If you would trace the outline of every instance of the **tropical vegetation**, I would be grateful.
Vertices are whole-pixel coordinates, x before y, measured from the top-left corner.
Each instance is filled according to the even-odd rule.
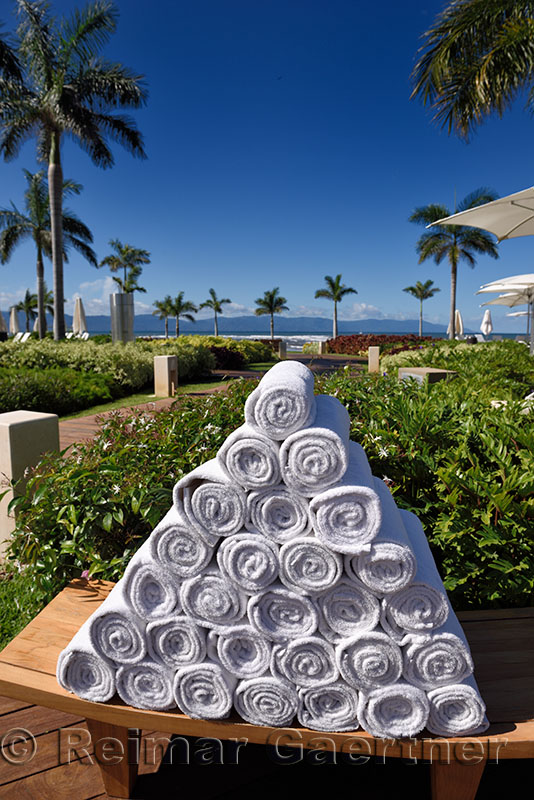
[[[417,352],[437,364],[456,365],[459,377],[429,387],[387,376],[365,375],[355,381],[348,368],[316,379],[316,391],[335,395],[348,408],[351,420],[351,438],[364,446],[374,474],[387,481],[400,507],[415,511],[422,521],[455,609],[524,606],[534,603],[534,547],[531,534],[534,517],[534,434],[528,415],[520,413],[525,392],[534,390],[534,366],[526,347],[511,341],[476,345],[442,341]],[[171,506],[173,486],[180,477],[216,454],[226,436],[243,422],[243,402],[256,385],[256,381],[236,381],[226,393],[199,398],[184,397],[176,408],[153,415],[133,411],[129,416],[111,415],[94,441],[81,444],[63,458],[49,454],[31,471],[26,492],[16,501],[17,527],[9,554],[25,574],[33,575],[34,590],[49,599],[69,580],[87,569],[90,575],[117,580],[131,557]],[[490,403],[495,398],[509,401],[497,408]]]
[[[192,314],[197,313],[198,309],[196,305],[190,301],[184,300],[184,292],[180,291],[170,304],[171,316],[175,318],[175,335],[177,339],[180,334],[179,325],[180,317],[194,323],[196,321]]]
[[[342,274],[338,274],[334,279],[332,276],[326,275],[324,279],[327,287],[316,290],[315,294],[315,298],[325,298],[334,302],[333,321],[333,338],[336,339],[338,335],[337,306],[347,294],[358,294],[354,288],[348,287],[341,283]]]
[[[16,247],[29,239],[33,240],[37,256],[36,268],[37,272],[37,313],[39,338],[43,338],[46,331],[45,302],[44,256],[52,258],[52,248],[51,220],[48,187],[44,172],[40,171],[34,174],[24,169],[27,186],[24,197],[25,213],[21,212],[12,202],[11,208],[0,208],[0,261],[5,264],[11,257]],[[92,232],[70,209],[62,208],[63,249],[63,261],[68,264],[68,250],[72,247],[93,265],[97,265],[96,255],[90,245],[93,241]],[[83,188],[81,184],[71,180],[64,180],[63,185],[63,198],[73,194],[79,195]]]
[[[429,336],[418,336],[414,334],[350,334],[339,336],[335,339],[327,339],[326,344],[328,353],[351,355],[355,355],[367,358],[369,347],[379,347],[381,355],[419,348],[435,340]]]
[[[146,292],[146,289],[138,285],[137,280],[142,272],[142,265],[150,263],[150,254],[147,250],[136,248],[129,244],[123,243],[118,239],[110,239],[109,244],[114,252],[100,261],[99,267],[108,266],[113,274],[122,270],[123,274],[122,277],[114,275],[113,280],[118,286],[121,293]]]
[[[457,276],[457,270],[459,262],[466,262],[472,269],[476,264],[475,254],[488,255],[496,260],[499,256],[497,246],[493,236],[484,230],[459,225],[439,224],[423,233],[416,244],[416,250],[419,256],[419,264],[431,258],[438,265],[445,259],[449,262],[451,278],[449,324],[449,337],[454,340],[456,334],[455,323]],[[453,213],[445,205],[431,204],[416,208],[409,218],[410,221],[426,227],[454,213],[464,211],[494,200],[498,197],[491,189],[479,188],[466,196]]]
[[[501,116],[517,97],[525,93],[527,108],[532,111],[534,104],[534,55],[532,47],[532,21],[534,14],[534,4],[523,0],[455,0],[447,5],[424,35],[419,58],[412,73],[413,97],[418,97],[434,111],[434,121],[465,138],[495,112]]]
[[[214,335],[218,337],[218,314],[223,314],[223,304],[227,304],[232,302],[229,298],[219,299],[214,289],[210,288],[209,290],[210,298],[199,305],[199,309],[205,308],[211,308],[214,313]]]
[[[156,307],[152,314],[160,319],[164,319],[165,333],[165,339],[168,339],[168,319],[172,314],[172,305],[173,301],[171,296],[167,295],[162,301],[156,301],[152,304]]]
[[[117,112],[121,108],[140,108],[147,97],[142,78],[120,64],[102,60],[100,53],[116,29],[118,14],[116,6],[107,0],[91,3],[81,11],[75,10],[69,19],[57,20],[51,16],[48,5],[41,1],[15,0],[20,22],[16,30],[17,43],[12,49],[3,38],[0,53],[2,74],[0,78],[0,154],[7,160],[15,159],[26,140],[37,138],[37,156],[48,164],[51,244],[53,266],[54,320],[54,339],[62,339],[65,334],[63,270],[62,193],[63,182],[62,161],[62,145],[66,138],[74,139],[98,167],[111,167],[114,161],[110,146],[111,141],[119,143],[135,156],[145,158],[142,136],[131,119]]]
[[[26,289],[25,295],[22,301],[19,302],[15,307],[16,311],[24,313],[26,318],[26,331],[30,332],[30,324],[36,318],[37,314],[35,310],[37,306],[37,298],[36,294],[31,293],[29,289]]]
[[[423,301],[432,298],[432,296],[441,290],[437,287],[433,287],[433,281],[429,279],[424,284],[419,281],[417,281],[415,285],[406,287],[403,290],[418,299],[420,303],[419,316],[419,337],[422,337],[423,319]]]
[[[255,299],[255,303],[258,307],[254,310],[257,316],[270,315],[270,333],[271,339],[274,339],[274,314],[279,314],[288,309],[286,305],[287,299],[279,295],[279,287],[275,287],[274,289],[265,291],[263,297]]]

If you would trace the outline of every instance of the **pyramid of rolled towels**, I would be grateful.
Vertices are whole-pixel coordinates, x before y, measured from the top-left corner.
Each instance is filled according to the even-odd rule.
[[[214,459],[198,467],[175,484],[172,507],[131,560],[124,575],[59,656],[56,675],[61,686],[87,700],[105,703],[116,694],[133,707],[155,710],[177,709],[196,719],[225,719],[234,709],[246,722],[267,726],[286,726],[295,721],[317,731],[353,731],[360,726],[377,737],[412,737],[425,729],[440,736],[481,734],[488,726],[484,705],[473,676],[473,664],[467,640],[452,609],[419,520],[413,513],[399,510],[385,482],[373,476],[363,448],[349,439],[349,415],[336,397],[315,394],[313,373],[297,361],[277,363],[263,378],[245,403],[245,423],[228,437]]]

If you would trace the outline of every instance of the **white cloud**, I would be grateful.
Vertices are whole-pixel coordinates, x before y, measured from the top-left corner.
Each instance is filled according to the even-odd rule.
[[[25,294],[26,288],[21,288],[17,290],[12,292],[0,291],[0,309],[8,311],[11,306],[19,303],[23,298]]]
[[[110,315],[109,295],[115,291],[117,287],[111,276],[107,276],[104,278],[100,278],[93,281],[83,282],[79,285],[78,290],[73,293],[72,297],[67,299],[65,306],[65,311],[70,314],[73,314],[74,305],[74,301],[77,296],[82,298],[86,315],[92,316],[99,315]]]
[[[346,320],[372,318],[384,318],[383,312],[377,307],[371,304],[358,302],[355,302],[351,305],[338,305],[338,318]]]

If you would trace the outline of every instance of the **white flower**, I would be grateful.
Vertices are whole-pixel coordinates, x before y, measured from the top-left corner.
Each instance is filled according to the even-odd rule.
[[[112,442],[108,440],[109,441],[104,442],[103,447],[102,445],[103,450],[107,450],[108,448],[112,446]]]
[[[378,451],[378,455],[380,458],[384,458],[388,456],[388,452],[385,448],[381,447]]]
[[[112,486],[112,491],[116,494],[120,493],[121,489],[121,487],[116,484]]]

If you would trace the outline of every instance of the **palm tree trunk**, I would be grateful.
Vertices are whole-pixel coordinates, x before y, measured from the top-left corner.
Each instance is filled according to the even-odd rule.
[[[421,298],[420,302],[420,306],[419,325],[419,336],[421,339],[422,335],[422,331],[423,311],[423,301]]]
[[[218,334],[218,327],[217,312],[214,312],[214,334],[217,338]]]
[[[165,339],[168,339],[168,317],[165,317],[164,319],[165,331]]]
[[[333,338],[336,339],[338,335],[338,331],[337,312],[337,303],[338,302],[334,301],[334,306],[333,327]]]
[[[271,340],[275,339],[274,338],[274,316],[272,313],[270,316],[270,324]]]
[[[449,340],[455,340],[455,321],[456,299],[457,270],[457,262],[453,259],[451,266],[451,292],[450,315],[450,331]]]
[[[41,247],[38,245],[37,256],[37,297],[38,319],[38,331],[39,339],[43,339],[46,331],[45,304],[44,301],[44,268]]]
[[[176,316],[175,323],[175,333],[177,339],[179,336],[179,316]]]
[[[63,177],[60,159],[60,133],[53,133],[49,161],[48,172],[50,219],[52,246],[54,304],[54,339],[59,340],[65,338],[64,297],[63,274],[63,247],[62,224],[62,197]]]

